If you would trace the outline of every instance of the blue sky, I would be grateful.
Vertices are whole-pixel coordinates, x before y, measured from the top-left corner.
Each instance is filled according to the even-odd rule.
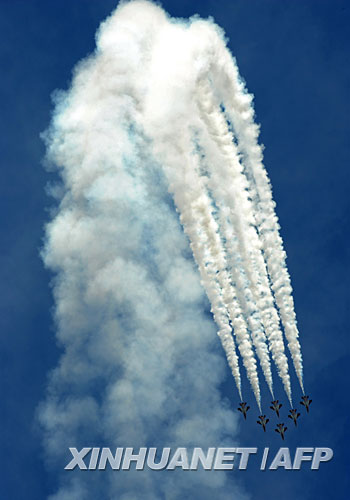
[[[271,179],[291,274],[304,359],[306,391],[313,396],[311,416],[302,420],[298,432],[289,432],[287,446],[328,446],[334,449],[334,459],[319,471],[260,472],[253,467],[236,475],[252,498],[263,499],[272,492],[291,498],[315,499],[348,499],[349,477],[347,470],[347,434],[350,404],[348,386],[349,347],[348,324],[349,237],[347,229],[349,222],[349,145],[348,134],[350,67],[349,5],[346,1],[287,1],[271,0],[169,1],[161,3],[171,16],[186,17],[198,12],[203,18],[211,15],[229,36],[229,45],[250,91],[254,93],[257,118],[261,125],[261,140],[265,145],[265,163]],[[55,471],[44,466],[40,432],[35,422],[37,405],[44,397],[48,371],[56,365],[60,352],[56,345],[51,315],[53,305],[49,283],[51,275],[43,269],[39,254],[50,201],[45,193],[45,186],[52,176],[42,168],[44,147],[39,135],[49,124],[52,107],[50,95],[55,88],[67,88],[75,63],[94,49],[94,35],[99,23],[115,8],[116,2],[101,0],[49,1],[0,1],[1,135],[0,205],[1,209],[1,320],[0,379],[2,399],[1,422],[1,464],[0,497],[12,499],[45,499],[56,487]],[[249,420],[240,427],[240,445],[279,448],[280,442],[276,433],[261,434],[252,415]],[[235,408],[238,402],[232,395],[232,379],[228,377],[221,390]],[[285,403],[281,388],[276,388],[277,396]]]

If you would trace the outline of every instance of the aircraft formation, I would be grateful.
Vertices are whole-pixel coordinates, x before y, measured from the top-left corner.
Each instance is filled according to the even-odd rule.
[[[275,400],[271,402],[270,409],[274,411],[279,419],[280,416],[280,410],[282,405],[279,400]],[[279,433],[283,441],[285,437],[285,433],[288,429],[283,422],[276,425],[275,432]],[[312,401],[309,396],[303,395],[301,398],[300,404],[305,407],[308,414]],[[297,419],[301,416],[297,409],[290,409],[288,416],[293,421],[295,426],[297,426]],[[259,415],[257,422],[262,428],[265,433],[266,431],[266,426],[270,420],[264,415]],[[240,402],[238,409],[242,414],[246,421],[247,413],[250,408],[246,402]]]

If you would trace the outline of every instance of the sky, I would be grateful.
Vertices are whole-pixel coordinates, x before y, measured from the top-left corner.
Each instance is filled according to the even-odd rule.
[[[250,92],[254,94],[257,120],[261,125],[261,142],[265,145],[264,162],[271,179],[292,281],[304,361],[304,379],[306,391],[313,399],[310,415],[300,421],[298,432],[289,432],[285,446],[328,446],[334,450],[334,459],[319,470],[261,472],[254,466],[244,472],[234,471],[234,480],[253,499],[264,499],[273,491],[287,498],[347,499],[350,484],[347,469],[347,434],[350,402],[348,392],[349,340],[347,326],[349,268],[348,264],[349,180],[348,168],[349,146],[347,128],[349,112],[349,7],[346,1],[306,0],[302,2],[270,0],[170,1],[161,4],[171,16],[185,18],[197,13],[204,18],[211,16],[226,32],[228,43]],[[111,1],[2,1],[0,5],[1,127],[1,238],[0,269],[1,324],[0,377],[2,400],[1,423],[1,464],[0,497],[12,499],[44,499],[57,490],[59,473],[45,458],[42,433],[37,421],[38,405],[45,399],[48,374],[57,364],[62,351],[56,343],[53,319],[52,274],[45,269],[39,255],[44,236],[43,226],[49,219],[49,208],[53,203],[46,193],[46,186],[56,176],[43,168],[45,147],[39,135],[49,126],[53,107],[50,94],[55,90],[68,88],[74,64],[94,50],[96,29],[117,4]],[[240,422],[237,435],[241,446],[269,446],[276,450],[281,444],[279,437],[270,432],[265,435],[256,426],[253,411],[246,422]],[[229,371],[219,388],[234,413],[239,402]],[[255,402],[244,380],[243,389],[252,407]],[[276,386],[276,396],[287,406],[281,387]],[[268,402],[267,390],[262,400]]]

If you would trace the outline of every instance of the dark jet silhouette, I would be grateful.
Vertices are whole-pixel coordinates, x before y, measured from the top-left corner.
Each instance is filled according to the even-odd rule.
[[[257,423],[262,426],[262,427],[265,433],[266,431],[266,425],[269,421],[269,419],[265,417],[267,416],[265,415],[260,415],[258,418]]]
[[[305,406],[306,409],[309,414],[309,407],[312,402],[312,401],[309,397],[304,395],[301,399],[303,400],[299,403],[304,406]]]
[[[250,409],[250,406],[247,406],[247,403],[245,402],[241,402],[239,405],[238,411],[239,411],[243,414],[244,418],[245,420],[246,418],[247,411]]]
[[[284,434],[287,429],[288,428],[284,426],[284,423],[280,423],[278,424],[277,425],[275,431],[281,435],[282,440],[284,440]]]
[[[279,418],[280,414],[279,416],[279,411],[282,406],[282,404],[280,404],[278,400],[276,400],[271,402],[272,406],[270,406],[270,410],[271,409],[276,412],[276,413]]]
[[[298,419],[300,415],[301,414],[297,412],[297,409],[291,409],[289,412],[288,418],[292,419],[294,422],[295,426],[297,426],[297,417]]]

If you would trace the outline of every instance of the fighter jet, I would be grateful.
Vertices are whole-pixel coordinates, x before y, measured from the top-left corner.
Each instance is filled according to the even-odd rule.
[[[262,427],[265,433],[266,431],[266,425],[269,421],[270,420],[266,418],[266,415],[260,415],[258,418],[257,423],[262,426]]]
[[[278,400],[276,400],[271,402],[272,406],[270,406],[270,410],[271,409],[276,412],[276,413],[279,418],[279,411],[282,406],[282,404],[280,404]]]
[[[301,397],[302,401],[299,403],[304,406],[305,406],[306,409],[309,414],[309,407],[312,401],[309,397],[304,395],[304,396]]]
[[[284,440],[284,434],[287,429],[288,428],[284,426],[284,423],[279,423],[276,428],[275,431],[281,435],[282,440]]]
[[[289,412],[288,418],[291,418],[294,422],[295,426],[297,426],[297,417],[298,419],[300,415],[301,414],[297,412],[297,409],[291,409]]]
[[[239,411],[243,414],[244,418],[245,420],[246,418],[247,411],[250,409],[250,406],[247,406],[247,403],[245,402],[241,402],[239,405],[238,411]]]

